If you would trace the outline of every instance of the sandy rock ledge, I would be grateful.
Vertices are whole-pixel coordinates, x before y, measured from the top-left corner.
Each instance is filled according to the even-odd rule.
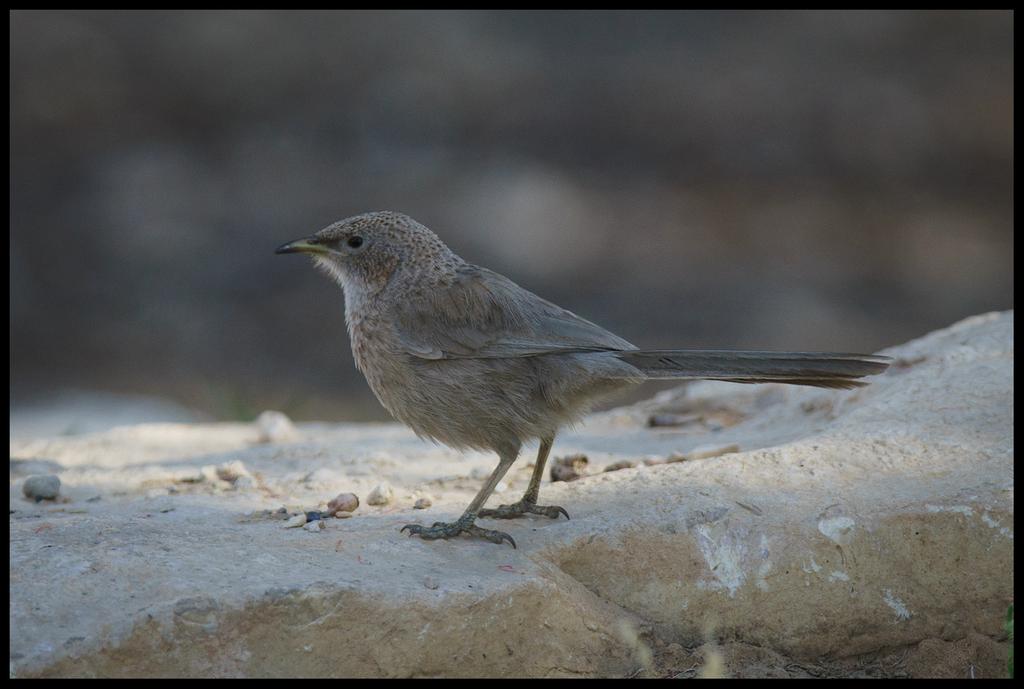
[[[921,654],[972,640],[971,673],[999,675],[1003,617],[1013,596],[1013,313],[976,316],[887,352],[897,363],[865,389],[843,391],[701,383],[590,418],[586,426],[557,440],[554,455],[587,454],[591,473],[577,481],[543,484],[541,503],[565,506],[573,520],[535,518],[491,523],[513,535],[520,549],[469,540],[427,542],[398,533],[404,523],[454,519],[479,486],[472,473],[495,462],[483,452],[463,455],[424,443],[396,424],[301,424],[295,442],[263,443],[256,424],[146,424],[81,436],[11,439],[10,666],[11,676],[615,676],[680,673],[692,659],[732,675],[797,674],[797,670],[866,657],[897,657],[895,675],[939,672]],[[348,520],[327,519],[324,530],[282,529],[280,520],[246,518],[259,510],[318,510],[341,491],[363,496],[382,481],[395,489],[391,504],[359,507]],[[40,466],[60,477],[63,503],[35,503],[21,495],[27,470]],[[529,479],[533,449],[514,466],[496,503],[517,500]],[[254,479],[243,483],[203,481],[201,467],[238,461]],[[736,444],[738,453],[645,465],[644,459],[682,457],[697,447]],[[678,425],[648,427],[651,414],[675,415]],[[413,510],[418,495],[433,495],[432,507]],[[603,467],[627,461],[637,466],[604,473]]]

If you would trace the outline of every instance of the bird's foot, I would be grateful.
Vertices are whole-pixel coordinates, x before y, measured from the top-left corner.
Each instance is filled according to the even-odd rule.
[[[565,509],[559,506],[541,506],[525,499],[510,505],[501,505],[494,509],[481,509],[477,516],[487,518],[507,519],[519,517],[528,513],[546,516],[552,519],[557,519],[560,515],[564,515],[568,521],[569,516]]]
[[[453,523],[435,522],[430,528],[420,524],[408,524],[402,527],[401,531],[405,532],[408,528],[410,536],[417,535],[424,539],[448,539],[463,533],[483,538],[494,543],[500,544],[506,540],[516,549],[515,540],[508,534],[500,531],[485,529],[474,525],[475,518],[471,515],[465,515]]]

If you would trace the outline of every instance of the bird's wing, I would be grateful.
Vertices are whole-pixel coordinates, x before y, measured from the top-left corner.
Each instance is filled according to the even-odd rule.
[[[399,304],[395,311],[395,325],[401,346],[411,355],[425,359],[493,358],[525,357],[556,353],[630,350],[636,348],[625,340],[584,319],[533,294],[493,271],[467,264],[458,269],[456,278],[451,284],[431,289]]]

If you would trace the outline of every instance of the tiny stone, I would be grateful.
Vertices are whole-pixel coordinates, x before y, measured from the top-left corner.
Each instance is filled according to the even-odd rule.
[[[59,494],[61,485],[60,479],[54,475],[38,475],[28,477],[23,486],[23,491],[26,497],[37,501],[46,500],[52,500],[57,498]]]
[[[428,576],[424,578],[423,583],[425,587],[431,590],[435,590],[439,588],[439,582],[432,577]]]
[[[372,490],[367,498],[367,503],[371,505],[387,505],[393,500],[393,490],[388,483],[384,482],[379,484]]]
[[[323,518],[323,515],[318,511],[309,511],[305,513],[306,520],[309,522],[319,520]]]
[[[103,499],[102,498],[101,496],[97,495],[98,496],[94,496],[87,499],[86,502],[97,502]]]
[[[495,485],[494,492],[499,493],[505,492],[508,488],[508,484],[504,481],[500,481]]]
[[[247,475],[243,475],[234,480],[233,484],[236,489],[242,489],[255,488],[257,484],[255,479],[251,476]]]
[[[571,481],[579,479],[585,471],[587,465],[589,461],[586,455],[580,454],[555,458],[550,470],[551,481],[555,482],[560,481]]]
[[[604,469],[605,472],[609,472],[614,471],[625,469],[634,468],[637,464],[636,462],[627,460],[622,460],[609,465]]]
[[[714,457],[732,453],[738,452],[740,448],[738,444],[733,443],[726,445],[703,445],[693,449],[686,454],[687,459],[700,459]]]
[[[275,442],[281,442],[293,439],[297,436],[296,428],[290,419],[284,413],[269,410],[261,413],[255,422],[259,431],[259,441],[264,443]]]
[[[340,519],[344,519],[352,517],[354,515],[350,512],[338,511],[334,513],[334,517]]]
[[[243,476],[251,477],[250,473],[245,466],[239,459],[234,461],[220,465],[215,470],[217,477],[221,480],[232,482]]]
[[[289,528],[302,527],[306,522],[306,514],[298,514],[289,518],[282,528]]]
[[[322,531],[325,527],[325,523],[321,519],[317,519],[317,520],[306,523],[303,528],[310,532],[318,532]]]
[[[350,512],[354,511],[359,505],[359,497],[352,493],[341,493],[328,503],[328,511],[333,512],[340,512],[338,511]]]
[[[424,496],[417,499],[414,505],[414,509],[424,509],[428,508],[432,506],[432,499],[428,496]]]

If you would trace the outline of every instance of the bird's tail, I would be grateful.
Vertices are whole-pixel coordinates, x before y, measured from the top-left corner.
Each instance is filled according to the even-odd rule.
[[[842,353],[734,351],[724,350],[628,350],[615,352],[615,356],[639,370],[649,379],[705,379],[744,383],[765,383],[770,382],[831,388],[849,389],[866,385],[859,378],[880,373],[887,369],[891,360],[886,356]]]

